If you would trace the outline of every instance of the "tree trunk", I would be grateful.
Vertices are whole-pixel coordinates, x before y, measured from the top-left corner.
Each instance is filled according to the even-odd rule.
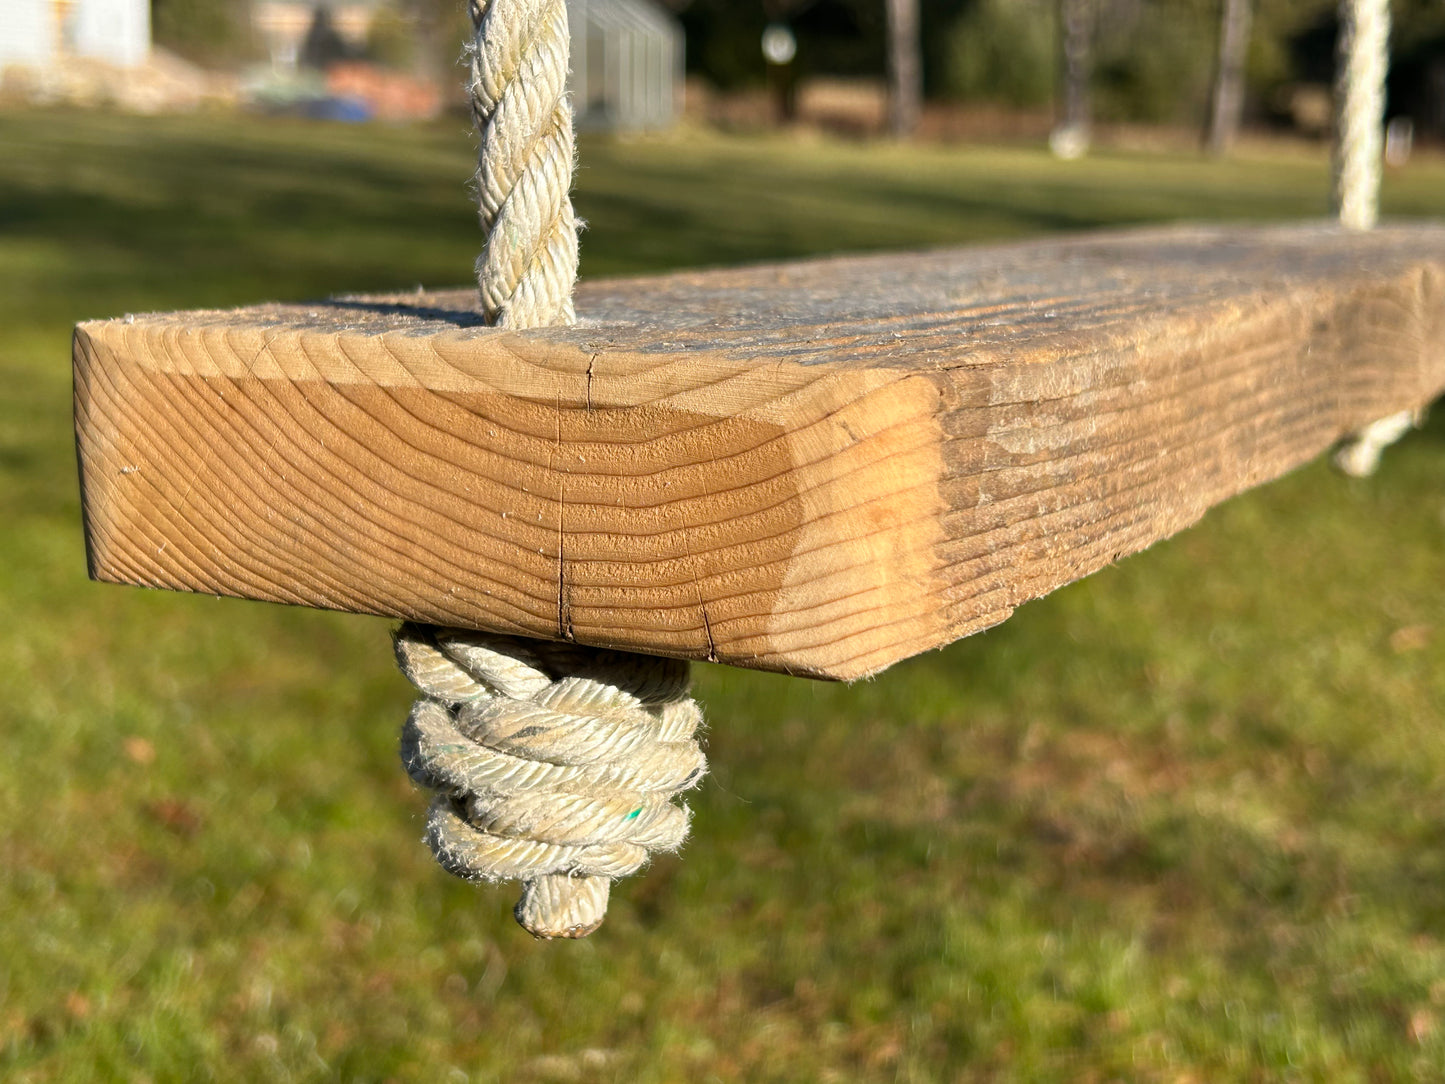
[[[1056,155],[1069,159],[1081,157],[1087,150],[1090,138],[1091,110],[1089,87],[1092,64],[1093,0],[1059,0],[1059,21],[1061,49],[1061,118],[1050,138],[1050,145]]]
[[[1206,147],[1210,154],[1220,156],[1227,154],[1236,142],[1241,127],[1244,99],[1244,75],[1252,19],[1251,0],[1223,0],[1222,5],[1218,54],[1209,120],[1206,136]]]
[[[436,0],[408,0],[402,10],[410,13],[414,20],[417,47],[414,68],[415,74],[439,87],[447,88],[447,98],[455,97],[451,92],[452,84],[460,84],[462,78],[455,60],[461,43],[450,38],[448,33],[458,21],[451,16],[451,7]]]
[[[798,119],[798,78],[796,62],[790,62],[786,64],[768,64],[767,69],[768,83],[773,101],[773,107],[775,123],[784,126],[793,125]]]
[[[919,0],[886,0],[888,29],[889,76],[890,80],[889,119],[891,133],[897,138],[907,138],[916,130],[921,110],[922,86],[922,72],[919,9]]]

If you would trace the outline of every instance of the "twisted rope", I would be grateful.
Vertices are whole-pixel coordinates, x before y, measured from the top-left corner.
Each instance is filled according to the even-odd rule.
[[[484,246],[476,267],[482,307],[489,323],[499,327],[526,328],[575,322],[572,293],[578,270],[578,227],[570,197],[575,160],[572,109],[566,94],[570,40],[565,0],[470,0],[469,11],[475,32],[466,49],[472,114],[480,138],[476,182]]]
[[[427,840],[443,868],[468,880],[524,882],[514,915],[538,938],[585,937],[604,921],[612,879],[637,871],[654,852],[674,852],[686,838],[690,813],[671,798],[698,783],[707,766],[694,736],[702,720],[699,708],[688,696],[687,663],[408,622],[395,634],[398,666],[420,693],[402,732],[401,757],[411,778],[439,792],[428,813]],[[468,87],[480,143],[476,185],[484,245],[476,267],[482,310],[494,327],[525,328],[576,322],[571,295],[578,267],[577,224],[569,195],[575,162],[571,106],[565,94],[570,34],[564,0],[469,0],[474,35],[467,47]]]
[[[407,623],[396,633],[394,644],[399,667],[421,694],[403,728],[402,761],[414,781],[440,792],[430,808],[426,837],[438,861],[448,871],[473,881],[523,880],[525,886],[515,912],[518,921],[538,938],[582,937],[596,929],[605,917],[611,880],[638,871],[653,852],[674,852],[686,838],[690,815],[686,806],[672,804],[673,796],[698,784],[707,767],[695,735],[702,721],[699,707],[688,695],[689,670],[687,662]]]
[[[1370,230],[1377,221],[1383,138],[1390,13],[1388,0],[1340,0],[1340,18],[1335,93],[1336,117],[1333,163],[1333,202],[1342,225],[1348,229]]]

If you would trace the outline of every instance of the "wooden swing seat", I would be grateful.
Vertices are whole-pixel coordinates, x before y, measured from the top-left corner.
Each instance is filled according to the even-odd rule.
[[[90,574],[101,580],[360,612],[846,680],[1003,621],[1016,607],[1191,525],[1212,505],[1300,465],[1379,417],[1424,406],[1445,390],[1445,225],[1410,224],[1361,235],[1329,226],[1173,228],[986,247],[854,257],[585,283],[577,291],[578,326],[516,333],[481,327],[471,291],[346,298],[310,304],[136,316],[79,325],[74,340],[76,418]]]

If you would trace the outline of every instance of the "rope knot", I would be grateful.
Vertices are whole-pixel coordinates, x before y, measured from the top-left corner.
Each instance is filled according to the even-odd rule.
[[[707,765],[695,736],[702,723],[700,708],[688,695],[689,665],[682,661],[405,623],[393,640],[399,667],[420,693],[403,730],[400,756],[414,781],[439,792],[428,813],[427,840],[439,863],[451,873],[473,881],[524,881],[523,893],[515,912],[518,922],[539,938],[582,937],[599,927],[605,915],[611,880],[637,871],[654,852],[675,852],[686,838],[691,812],[672,797],[699,784]]]

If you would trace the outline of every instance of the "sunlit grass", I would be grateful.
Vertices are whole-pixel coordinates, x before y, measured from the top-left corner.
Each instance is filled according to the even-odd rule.
[[[1187,534],[1024,609],[1002,627],[849,688],[700,666],[714,776],[695,798],[695,834],[685,853],[618,887],[607,926],[585,944],[537,946],[512,926],[506,892],[472,890],[438,872],[418,839],[424,805],[396,764],[395,737],[408,700],[380,620],[95,585],[85,581],[69,413],[68,326],[84,316],[464,281],[478,241],[464,189],[471,149],[460,124],[408,130],[203,118],[155,120],[47,112],[0,116],[0,731],[0,1078],[18,1080],[763,1080],[1445,1080],[1445,426],[1438,420],[1392,449],[1378,478],[1353,482],[1316,465],[1221,508]],[[979,239],[1165,219],[1321,216],[1326,190],[1323,153],[1275,152],[1231,163],[1119,154],[1063,165],[1030,148],[917,148],[688,134],[664,140],[585,143],[579,194],[588,274]],[[1387,211],[1445,214],[1445,162],[1426,160],[1388,179]]]

